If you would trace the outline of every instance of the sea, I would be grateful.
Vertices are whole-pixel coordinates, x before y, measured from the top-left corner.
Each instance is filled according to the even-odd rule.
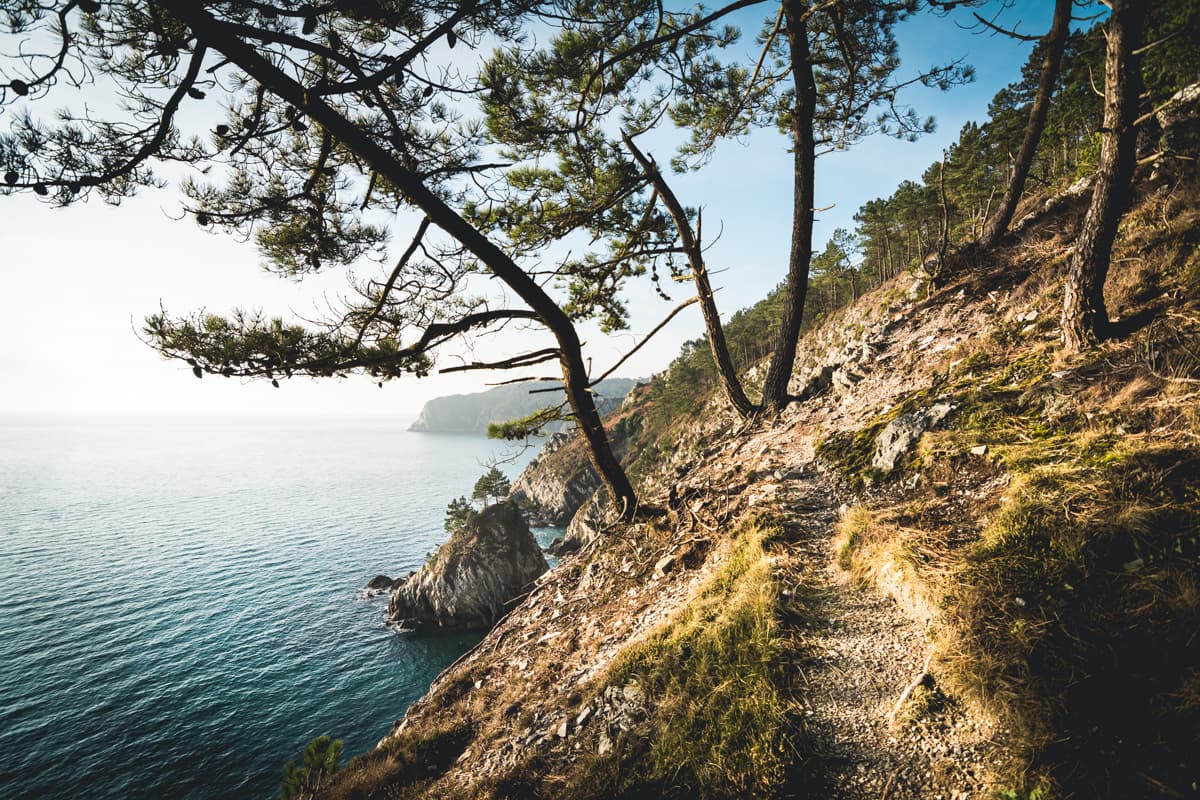
[[[386,596],[366,600],[359,591],[374,575],[405,576],[445,539],[443,512],[451,498],[470,494],[475,480],[493,462],[514,479],[535,450],[515,451],[481,436],[409,433],[403,420],[344,417],[74,417],[0,416],[0,798],[40,800],[87,797],[91,800],[277,798],[283,765],[317,735],[343,739],[345,759],[373,747],[440,671],[477,642],[478,634],[405,636],[385,628]],[[559,531],[541,528],[534,532],[545,545]]]

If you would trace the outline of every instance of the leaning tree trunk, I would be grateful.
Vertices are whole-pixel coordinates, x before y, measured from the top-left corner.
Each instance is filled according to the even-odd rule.
[[[554,335],[557,342],[565,389],[578,427],[588,444],[591,460],[623,519],[631,519],[636,510],[637,499],[627,476],[612,451],[591,393],[579,337],[569,318],[547,293],[500,248],[466,221],[425,185],[421,178],[316,94],[309,91],[209,14],[202,5],[184,0],[162,0],[163,4],[201,40],[217,50],[257,82],[297,108],[331,133],[338,141],[376,169],[441,228],[471,252],[522,299]]]
[[[792,374],[807,291],[812,251],[814,204],[815,141],[813,130],[817,95],[810,56],[806,16],[810,10],[805,0],[785,0],[786,27],[795,91],[792,125],[794,167],[793,213],[789,267],[778,335],[763,387],[762,406],[773,414],[782,411],[789,402],[788,386]]]
[[[984,248],[993,247],[1007,231],[1023,191],[1045,125],[1069,32],[1073,0],[1056,0],[1053,20],[1050,30],[1042,40],[1045,50],[1042,62],[1039,86],[1032,105],[1022,145],[1018,155],[1004,195],[998,207],[979,238],[979,245]]]
[[[623,142],[649,179],[663,202],[674,224],[690,266],[698,295],[711,353],[726,397],[743,420],[752,417],[758,410],[747,398],[729,353],[727,341],[716,305],[703,256],[701,245],[693,231],[683,207],[654,162],[643,153],[626,134],[622,134]]]
[[[1140,0],[1113,0],[1107,32],[1104,103],[1101,151],[1092,198],[1068,267],[1064,291],[1062,331],[1064,347],[1071,352],[1078,352],[1093,344],[1109,332],[1109,321],[1104,298],[1104,288],[1110,263],[1112,247],[1121,217],[1130,204],[1132,192],[1131,184],[1136,162],[1136,121],[1142,84],[1139,58],[1135,51],[1140,47],[1144,24],[1145,4]]]

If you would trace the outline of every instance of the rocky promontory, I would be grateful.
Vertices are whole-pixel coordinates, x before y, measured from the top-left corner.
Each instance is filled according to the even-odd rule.
[[[422,568],[401,581],[392,593],[388,607],[389,622],[406,630],[487,630],[502,616],[508,604],[549,568],[540,548],[516,506],[510,503],[498,503],[483,510],[453,535]]]

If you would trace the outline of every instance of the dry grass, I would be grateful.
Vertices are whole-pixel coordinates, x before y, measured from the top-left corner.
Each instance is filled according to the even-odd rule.
[[[390,739],[385,746],[357,757],[322,791],[322,800],[398,800],[421,796],[429,783],[447,769],[464,750],[471,739],[471,727],[464,722],[447,720],[441,727],[430,731],[404,733]]]
[[[850,509],[837,523],[834,544],[836,558],[840,569],[851,572],[862,585],[872,585],[895,600],[908,616],[914,619],[931,620],[937,615],[938,589],[934,586],[941,578],[941,570],[932,562],[939,549],[930,539],[930,531],[907,526],[902,523],[911,510],[904,508],[872,511],[861,505]]]
[[[654,702],[646,725],[619,738],[614,755],[587,760],[556,796],[576,798],[605,797],[773,797],[783,786],[795,754],[794,710],[781,669],[787,643],[779,625],[780,595],[766,543],[774,531],[752,523],[736,534],[729,557],[689,604],[653,634],[625,648],[597,687],[637,683]]]

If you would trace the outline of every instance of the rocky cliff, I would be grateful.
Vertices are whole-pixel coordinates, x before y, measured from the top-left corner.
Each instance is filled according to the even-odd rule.
[[[511,497],[533,507],[538,521],[548,526],[563,527],[569,525],[579,509],[595,494],[600,485],[600,480],[590,461],[585,442],[576,433],[560,432],[550,436],[537,455],[512,485]],[[615,455],[625,463],[637,454],[633,447],[641,426],[641,413],[647,393],[645,385],[639,385],[627,394],[622,403],[605,416],[606,429]]]
[[[412,431],[443,433],[475,433],[486,434],[489,424],[502,422],[526,416],[542,408],[558,404],[563,398],[562,391],[531,394],[530,388],[545,388],[554,384],[515,384],[496,387],[481,393],[445,396],[428,401],[423,408],[419,417],[410,427]],[[637,382],[631,379],[611,378],[600,382],[595,388],[595,399],[601,414],[615,409]],[[549,433],[565,429],[564,422],[548,427]]]
[[[485,509],[441,546],[429,563],[399,583],[392,593],[388,606],[388,617],[393,624],[403,629],[486,630],[503,614],[508,603],[525,591],[548,567],[540,548],[515,505],[510,503],[498,503]]]
[[[593,494],[600,484],[599,477],[590,462],[583,442],[579,437],[565,432],[559,432],[550,436],[537,455],[513,483],[510,496],[533,508],[536,520],[546,526],[563,527],[568,524],[578,508]]]

